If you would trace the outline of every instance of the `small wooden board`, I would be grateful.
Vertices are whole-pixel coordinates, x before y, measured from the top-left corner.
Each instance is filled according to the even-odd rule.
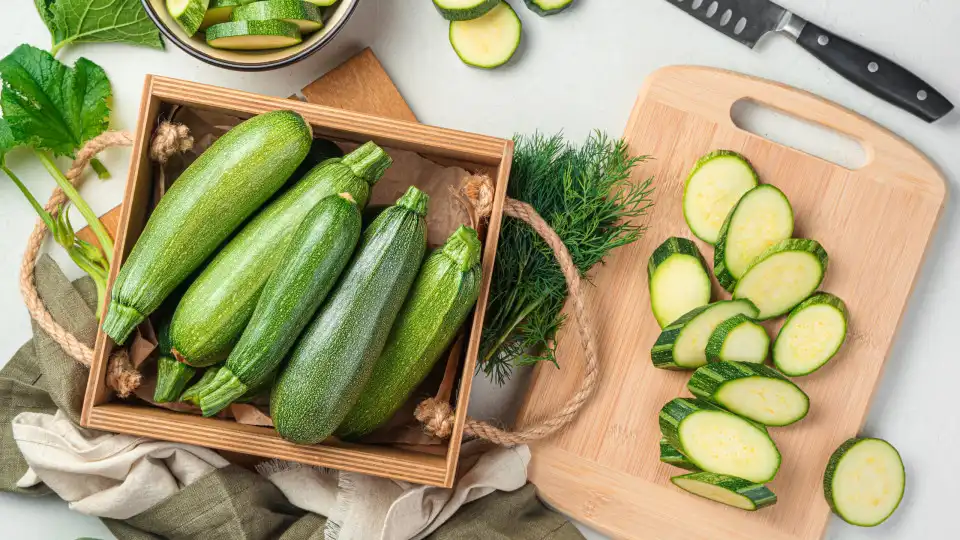
[[[595,320],[602,374],[598,391],[573,424],[555,438],[534,445],[530,476],[541,496],[564,513],[617,537],[650,540],[738,540],[750,537],[771,540],[814,540],[822,538],[830,514],[822,493],[822,476],[828,457],[841,442],[859,431],[945,200],[945,181],[935,167],[908,143],[866,119],[816,96],[779,84],[711,68],[673,67],[658,71],[647,80],[625,131],[631,154],[656,156],[633,174],[636,181],[655,175],[655,207],[643,221],[649,228],[641,241],[619,250],[600,268],[588,293],[587,306]],[[845,299],[851,314],[850,334],[838,357],[816,374],[794,380],[811,396],[811,414],[794,426],[770,429],[784,459],[779,473],[770,486],[780,500],[775,506],[750,514],[683,493],[669,483],[669,478],[684,471],[659,463],[657,414],[664,402],[688,394],[684,388],[690,373],[654,369],[649,351],[661,331],[649,308],[646,268],[649,255],[667,237],[677,235],[696,240],[707,261],[712,261],[713,249],[691,235],[681,212],[681,196],[685,178],[698,157],[720,147],[741,152],[754,164],[762,181],[783,189],[795,208],[797,236],[819,239],[831,257],[823,288]],[[852,171],[738,129],[729,117],[732,104],[746,97],[806,120],[825,125],[861,141],[867,151],[868,164]],[[571,322],[559,337],[559,370],[548,364],[537,369],[520,415],[520,424],[530,424],[558,409],[580,383],[583,361],[579,337]],[[715,283],[714,299],[728,298]]]

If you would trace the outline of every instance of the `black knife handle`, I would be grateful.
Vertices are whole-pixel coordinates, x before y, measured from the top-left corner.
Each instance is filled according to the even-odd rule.
[[[950,112],[954,108],[949,100],[921,79],[909,71],[881,55],[847,40],[808,21],[796,40],[801,46],[836,72],[873,94],[903,109],[928,122],[933,122]]]

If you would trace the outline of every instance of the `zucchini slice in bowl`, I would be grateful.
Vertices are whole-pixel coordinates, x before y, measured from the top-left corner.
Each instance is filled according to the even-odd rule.
[[[842,444],[829,459],[823,479],[825,497],[833,512],[846,522],[857,526],[870,527],[878,525],[890,517],[902,501],[906,480],[904,466],[899,452],[885,440],[873,438],[851,438]]]
[[[733,362],[714,362],[697,369],[689,381],[687,387],[694,396],[718,405],[729,411],[749,420],[768,426],[784,426],[797,422],[806,416],[809,410],[809,397],[795,384],[770,367],[760,364]]]
[[[207,43],[212,47],[223,49],[240,50],[261,50],[282,48],[298,44],[302,41],[301,33],[295,24],[277,20],[261,21],[234,21],[214,25],[207,29],[206,34]]]
[[[732,476],[703,472],[697,472],[671,478],[671,482],[681,489],[698,496],[743,510],[752,511],[775,504],[777,500],[776,495],[765,486]]]
[[[676,370],[695,369],[707,363],[705,348],[710,337],[717,325],[737,314],[744,314],[754,317],[759,311],[749,300],[729,300],[721,301],[694,309],[664,328],[651,350],[651,360],[656,368]]]
[[[711,282],[706,264],[696,245],[686,238],[672,237],[662,243],[651,255],[647,265],[651,308],[661,328],[666,326],[691,310],[709,303],[711,294]]]
[[[734,299],[750,299],[759,310],[758,320],[765,320],[785,314],[812,295],[822,282],[827,268],[828,254],[817,241],[806,239],[788,239],[772,246],[753,263],[737,283],[733,291]]]
[[[833,358],[846,339],[848,314],[844,303],[841,299],[829,293],[820,292],[812,296],[792,310],[778,334],[773,347],[773,362],[779,370],[789,376],[802,376],[815,372]]]
[[[717,150],[702,157],[697,161],[685,183],[683,197],[683,211],[685,219],[692,232],[700,239],[712,245],[716,245],[724,221],[731,210],[745,193],[759,184],[756,173],[746,158],[735,152],[724,150]]]
[[[257,21],[280,20],[297,25],[301,33],[308,33],[316,31],[323,27],[322,15],[319,8],[315,5],[301,0],[263,0],[244,4],[238,7],[233,11],[232,20],[237,21]]]

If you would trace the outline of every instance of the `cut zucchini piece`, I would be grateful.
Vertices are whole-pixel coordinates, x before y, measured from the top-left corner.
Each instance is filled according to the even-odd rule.
[[[847,332],[847,311],[844,303],[840,298],[828,293],[821,292],[812,296],[793,309],[780,330],[773,347],[773,360],[778,369],[788,376],[800,376],[807,375],[816,371],[832,359],[844,342]]]
[[[654,366],[663,369],[695,369],[707,363],[705,348],[710,337],[717,326],[734,315],[743,314],[753,317],[757,316],[758,310],[750,301],[740,300],[721,301],[694,309],[664,328],[651,350],[651,358]]]
[[[340,0],[306,0],[307,2],[320,7],[328,7],[335,4]]]
[[[806,239],[788,239],[772,246],[758,258],[747,270],[735,287],[733,293],[734,299],[749,299],[760,309],[758,319],[763,320],[783,315],[808,298],[821,284],[828,265],[828,254],[817,241]]]
[[[475,19],[480,17],[489,12],[500,3],[500,0],[433,0],[435,7],[444,18],[450,21],[462,21]]]
[[[187,34],[188,36],[192,36],[197,33],[204,19],[208,6],[208,0],[166,0],[166,6],[169,13]]]
[[[522,22],[509,4],[500,0],[490,11],[476,19],[461,21],[451,21],[449,31],[449,41],[459,57],[464,63],[476,67],[490,69],[503,65],[513,56],[520,43],[522,31]]]
[[[794,228],[794,219],[792,207],[784,194],[777,188],[771,185],[761,185],[752,189],[742,196],[723,222],[719,235],[714,256],[714,268],[718,283],[730,292],[753,261],[773,245],[792,236]]]
[[[732,362],[714,362],[697,369],[689,381],[687,387],[693,395],[718,405],[725,409],[749,420],[769,426],[784,426],[797,422],[807,415],[809,408],[809,398],[799,387],[772,368],[759,364]]]
[[[547,16],[559,13],[567,9],[572,5],[574,0],[525,0],[527,7],[532,11],[541,16]]]
[[[777,503],[777,496],[764,485],[754,483],[744,479],[732,476],[705,472],[696,472],[671,478],[671,482],[678,487],[688,492],[706,499],[744,510],[753,511]]]
[[[662,328],[691,310],[709,303],[711,294],[711,282],[705,261],[694,243],[686,238],[672,237],[662,243],[653,253],[648,262],[648,277],[651,305],[655,317]]]
[[[758,179],[754,170],[746,158],[735,152],[724,150],[717,150],[700,158],[694,166],[685,183],[683,198],[683,211],[685,219],[692,232],[699,238],[713,246],[717,243],[724,220],[743,194],[758,185]]]
[[[829,459],[823,479],[825,497],[833,512],[846,522],[857,526],[870,527],[878,525],[890,517],[898,507],[903,496],[905,485],[905,473],[901,457],[897,450],[885,440],[873,438],[851,438],[840,446]]]
[[[780,467],[781,455],[764,427],[749,421],[700,399],[676,398],[664,405],[659,414],[659,423],[662,435],[694,465],[704,471],[735,476],[758,483],[763,483],[772,480]]]
[[[207,29],[206,36],[208,45],[216,48],[236,50],[261,50],[282,48],[298,44],[302,41],[300,31],[296,25],[283,21],[271,20],[269,21],[233,21],[214,25]]]
[[[766,360],[770,346],[770,339],[765,328],[755,322],[745,315],[738,314],[724,321],[717,326],[709,337],[705,350],[706,357],[708,362],[724,361],[747,362],[761,364]]]
[[[316,31],[323,27],[322,16],[317,6],[300,0],[264,0],[246,4],[236,8],[232,16],[232,21],[257,21],[280,20],[297,25],[301,33],[308,33]]]
[[[660,445],[660,461],[667,464],[675,466],[679,468],[696,472],[700,470],[681,453],[668,442],[665,438],[661,438],[659,445]]]
[[[204,31],[211,26],[230,21],[234,10],[237,7],[243,5],[243,0],[210,0],[209,5],[199,29],[200,31]]]

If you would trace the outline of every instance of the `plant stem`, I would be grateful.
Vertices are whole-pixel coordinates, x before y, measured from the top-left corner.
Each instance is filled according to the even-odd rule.
[[[103,224],[76,189],[53,162],[49,156],[42,152],[34,150],[41,162],[67,196],[73,203],[87,222],[96,236],[109,264],[113,263],[113,241]]]
[[[105,166],[105,165],[96,158],[92,158],[90,162],[90,166],[94,169],[99,179],[103,180],[107,180],[111,178],[111,174],[109,170]]]
[[[14,182],[26,198],[52,234],[55,229],[55,225],[51,216],[35,198],[32,194],[14,173],[10,169],[3,165],[2,170]]]
[[[503,344],[512,334],[515,328],[532,312],[539,307],[546,295],[539,297],[537,300],[527,305],[499,337],[483,359],[482,364],[488,363],[493,356]]]

